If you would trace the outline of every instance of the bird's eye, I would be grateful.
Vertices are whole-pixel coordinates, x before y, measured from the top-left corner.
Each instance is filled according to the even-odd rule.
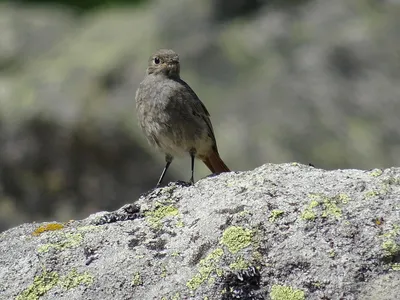
[[[158,65],[160,63],[160,59],[157,57],[154,58],[154,63]]]

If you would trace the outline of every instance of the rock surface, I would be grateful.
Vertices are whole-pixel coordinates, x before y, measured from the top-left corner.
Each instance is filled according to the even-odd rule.
[[[400,292],[400,168],[367,171],[353,170],[327,171],[293,163],[280,165],[268,164],[249,172],[229,173],[204,179],[189,187],[176,183],[149,192],[133,204],[127,204],[118,211],[97,213],[83,220],[64,223],[23,224],[0,234],[0,299],[248,299],[395,299]]]

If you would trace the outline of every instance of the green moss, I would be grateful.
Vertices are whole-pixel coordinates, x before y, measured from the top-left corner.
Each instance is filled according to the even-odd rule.
[[[186,285],[189,289],[194,290],[195,290],[208,279],[215,272],[218,276],[217,269],[218,271],[217,266],[224,252],[221,248],[218,248],[213,251],[205,258],[199,262],[199,269],[198,273],[187,282]]]
[[[371,171],[370,174],[371,176],[376,177],[377,177],[383,174],[383,171],[380,169],[375,169]]]
[[[159,275],[163,278],[167,277],[167,269],[165,265],[164,264],[161,268],[161,275]]]
[[[78,273],[76,269],[73,269],[72,271],[65,276],[61,278],[60,279],[58,285],[63,288],[67,290],[74,288],[80,285],[85,285],[90,286],[93,282],[93,276],[88,273],[89,272]]]
[[[61,237],[61,241],[54,243],[50,243],[42,245],[38,248],[38,252],[41,253],[50,251],[51,249],[62,250],[63,250],[67,248],[72,248],[76,247],[80,245],[83,239],[82,235],[77,233],[73,234],[74,233],[66,233],[57,237]]]
[[[184,222],[180,220],[178,222],[177,220],[176,227],[181,228],[185,226]]]
[[[316,210],[314,209],[318,206],[322,206],[322,211],[320,216],[324,218],[332,216],[338,219],[342,216],[342,209],[337,205],[342,204],[346,204],[350,199],[349,195],[344,194],[340,194],[334,197],[330,197],[320,194],[309,194],[308,196],[311,200],[311,201],[307,208],[302,212],[301,217],[304,220],[314,220],[318,216]]]
[[[343,193],[338,195],[338,199],[344,204],[346,204],[352,199],[346,194]]]
[[[321,282],[317,281],[316,282],[312,282],[312,285],[317,288],[321,288],[323,285]]]
[[[252,260],[256,262],[262,262],[264,259],[263,255],[258,251],[253,251],[252,254]]]
[[[234,262],[229,265],[230,269],[234,271],[239,270],[244,270],[248,268],[249,264],[247,261],[245,261],[243,257],[238,257]]]
[[[82,273],[78,273],[75,269],[63,277],[60,277],[57,272],[49,272],[45,271],[40,275],[34,278],[34,282],[26,289],[16,297],[16,300],[38,300],[54,287],[58,286],[61,288],[69,290],[83,284],[85,285],[89,285],[93,283],[93,276],[86,272]]]
[[[45,272],[38,276],[34,278],[34,282],[28,288],[23,291],[18,295],[17,294],[16,300],[37,300],[44,295],[55,286],[57,285],[59,278],[58,272]]]
[[[272,223],[275,222],[282,214],[283,216],[284,211],[280,210],[275,209],[277,210],[272,210],[269,217],[268,221]]]
[[[319,202],[315,200],[312,200],[304,211],[302,212],[301,217],[304,220],[309,220],[311,221],[315,219],[316,218],[316,214],[313,209],[319,205]]]
[[[393,240],[390,239],[382,243],[381,247],[385,250],[386,254],[393,256],[397,255],[400,251],[400,246]]]
[[[398,256],[400,253],[400,244],[397,243],[396,240],[400,232],[400,226],[394,223],[393,228],[393,229],[387,232],[380,236],[384,239],[384,240],[381,245],[381,246],[384,251],[384,255],[389,263],[392,261],[394,257]]]
[[[143,284],[143,282],[141,276],[139,272],[136,272],[133,277],[131,284],[133,286],[138,286]]]
[[[238,216],[244,217],[250,215],[250,211],[245,209],[245,210],[242,211],[238,213]]]
[[[323,201],[324,211],[323,211],[321,216],[323,217],[327,217],[332,216],[338,219],[342,216],[342,210],[337,205],[337,200],[335,199],[324,198]]]
[[[270,292],[270,296],[271,300],[303,300],[305,299],[305,295],[304,291],[296,289],[291,288],[293,287],[278,285],[273,285]]]
[[[399,236],[400,230],[400,226],[396,224],[393,224],[393,229],[383,234],[383,237],[388,238],[395,238],[398,234]]]
[[[223,235],[220,243],[226,246],[231,253],[236,253],[242,249],[247,247],[251,244],[252,236],[253,234],[251,230],[236,226],[232,226],[228,228],[223,232]]]
[[[391,266],[392,270],[396,271],[400,271],[400,263],[393,263]]]
[[[180,293],[178,292],[170,299],[173,300],[180,300],[181,298]]]
[[[381,194],[377,191],[369,191],[364,194],[366,198],[370,198],[379,196]]]
[[[389,185],[396,185],[396,186],[400,185],[400,177],[396,177],[390,176],[392,177],[389,177],[383,180],[383,183]]]
[[[163,226],[162,225],[161,221],[165,218],[170,217],[177,216],[179,213],[178,209],[172,205],[168,205],[160,204],[159,202],[154,210],[146,212],[145,215],[151,227],[155,228],[159,228]]]
[[[45,232],[52,231],[60,230],[64,228],[64,225],[59,223],[50,223],[52,224],[48,224],[40,226],[33,231],[32,235],[37,236]]]
[[[328,252],[328,254],[330,258],[334,258],[336,256],[336,252],[332,249]]]

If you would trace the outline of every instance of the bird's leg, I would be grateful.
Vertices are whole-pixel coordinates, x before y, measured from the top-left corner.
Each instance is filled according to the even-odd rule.
[[[166,153],[165,158],[166,164],[164,168],[157,184],[156,187],[159,187],[160,186],[165,175],[173,159],[173,157],[171,155],[167,154]]]
[[[194,163],[195,159],[196,149],[192,148],[189,153],[190,153],[191,159],[191,173],[190,184],[193,185],[194,183]]]

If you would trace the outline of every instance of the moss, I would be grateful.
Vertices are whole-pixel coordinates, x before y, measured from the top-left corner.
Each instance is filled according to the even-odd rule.
[[[143,284],[143,282],[141,276],[139,272],[136,272],[133,277],[131,284],[133,286],[138,286]]]
[[[303,300],[305,299],[305,295],[304,291],[296,289],[291,288],[293,287],[278,285],[273,285],[270,292],[270,296],[271,300]]]
[[[66,233],[62,235],[61,236],[62,240],[56,243],[50,243],[42,245],[38,248],[38,252],[41,253],[50,251],[50,249],[63,250],[67,248],[72,248],[76,247],[80,245],[83,239],[82,235],[77,233],[74,234],[70,233]]]
[[[178,292],[176,293],[175,294],[171,299],[172,300],[177,300],[181,299],[180,293]]]
[[[392,270],[396,271],[400,271],[400,263],[393,263],[391,266]]]
[[[328,254],[330,258],[334,258],[336,256],[336,252],[332,249],[328,252]]]
[[[177,220],[176,227],[181,228],[185,226],[184,222],[180,220],[178,222]]]
[[[231,253],[236,253],[242,249],[247,247],[251,244],[252,236],[253,234],[251,230],[236,226],[232,226],[228,228],[223,232],[223,235],[220,243],[226,246]]]
[[[342,215],[342,209],[337,205],[341,203],[345,204],[351,199],[348,195],[344,194],[340,194],[334,197],[330,197],[320,194],[308,194],[311,201],[307,208],[303,212],[300,217],[304,220],[314,220],[317,216],[317,212],[313,209],[320,205],[324,208],[320,216],[324,218],[331,216],[339,219]]]
[[[48,224],[40,226],[33,231],[32,234],[34,236],[38,236],[43,233],[45,232],[52,231],[60,230],[64,228],[64,225],[59,223],[50,223],[52,224]]]
[[[40,275],[34,278],[34,282],[26,289],[16,297],[16,300],[38,300],[54,287],[58,286],[64,289],[71,289],[83,284],[85,285],[89,285],[93,283],[93,276],[86,272],[82,273],[78,273],[75,269],[62,278],[57,272],[49,272],[45,271]]]
[[[312,200],[304,211],[302,212],[301,217],[304,220],[309,220],[311,221],[315,219],[316,218],[316,214],[313,209],[319,205],[319,202],[314,200]]]
[[[171,255],[172,257],[176,257],[180,256],[180,252],[176,251],[172,252]]]
[[[388,238],[395,238],[398,234],[399,236],[400,230],[400,226],[396,224],[393,224],[393,229],[389,231],[384,234],[383,233],[383,237]]]
[[[400,177],[396,177],[390,176],[392,177],[389,177],[383,180],[383,183],[389,185],[396,185],[396,186],[400,185]]]
[[[312,282],[312,286],[316,287],[317,288],[321,288],[323,285],[321,282],[317,281],[316,282]]]
[[[243,257],[238,257],[235,262],[231,263],[229,266],[231,270],[235,271],[240,270],[244,270],[248,268],[249,264],[247,261],[245,261]]]
[[[377,177],[383,174],[383,171],[380,169],[375,169],[371,171],[370,174],[371,176],[376,177]]]
[[[199,269],[198,273],[187,282],[186,285],[189,289],[194,290],[195,290],[208,279],[213,273],[217,271],[217,265],[219,262],[224,252],[221,248],[218,248],[213,251],[205,258],[199,262]]]
[[[217,276],[221,277],[223,274],[223,270],[221,268],[217,268],[216,267],[215,272],[217,275]]]
[[[382,243],[381,247],[384,249],[387,255],[393,256],[397,255],[400,251],[400,246],[393,240],[390,239]]]
[[[159,228],[163,226],[162,225],[161,221],[165,218],[170,217],[177,216],[179,213],[178,209],[172,205],[170,205],[158,204],[154,210],[146,212],[145,215],[151,227],[155,228]]]
[[[165,265],[164,264],[161,268],[161,275],[159,275],[163,278],[167,277],[167,269]]]
[[[256,250],[257,251],[253,251],[252,254],[252,260],[258,262],[262,262],[264,259],[263,255],[258,251]]]
[[[282,214],[283,216],[284,211],[280,210],[272,210],[269,217],[268,221],[272,223],[275,222]]]
[[[242,211],[237,214],[239,216],[244,217],[250,215],[250,211],[245,209],[245,210]]]
[[[61,278],[60,279],[58,285],[63,288],[67,290],[74,288],[80,285],[85,285],[90,286],[93,282],[93,276],[88,273],[89,272],[78,273],[76,269],[73,269],[72,271],[65,276]]]
[[[394,257],[398,256],[400,253],[400,244],[397,243],[396,240],[400,232],[400,226],[394,223],[393,228],[393,229],[387,232],[380,236],[384,239],[384,240],[381,245],[381,246],[384,251],[384,255],[386,259],[389,258],[387,261],[392,261]]]
[[[55,286],[57,285],[59,278],[58,272],[45,272],[38,276],[34,278],[34,282],[28,288],[23,291],[18,295],[17,294],[16,300],[37,300],[44,295]]]
[[[366,198],[370,198],[375,197],[380,195],[381,194],[377,191],[369,191],[364,194]]]
[[[324,198],[323,201],[324,211],[323,211],[321,216],[323,217],[327,217],[332,216],[338,219],[342,216],[342,209],[337,206],[337,202],[336,199],[334,199]]]
[[[343,193],[338,195],[338,199],[344,204],[346,204],[352,199],[346,194]]]

